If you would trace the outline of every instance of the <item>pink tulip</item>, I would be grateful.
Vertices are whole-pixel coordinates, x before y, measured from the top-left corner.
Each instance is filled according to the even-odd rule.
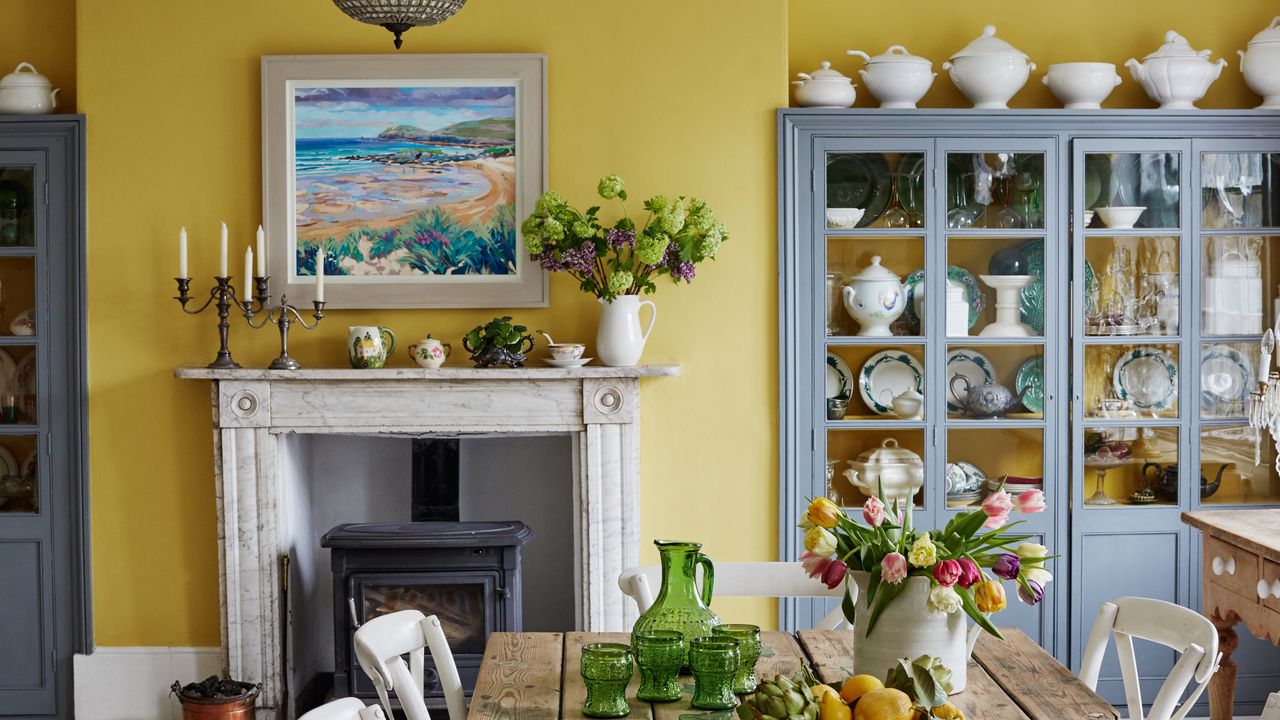
[[[983,528],[994,529],[1003,526],[1008,520],[1009,514],[1013,507],[1013,502],[1009,492],[1000,490],[984,499],[981,506],[988,518],[984,523]]]
[[[897,584],[903,581],[907,575],[907,559],[901,553],[893,552],[886,555],[882,561],[881,577],[883,581],[892,584]]]
[[[847,571],[847,566],[845,562],[837,559],[829,563],[827,567],[822,574],[821,580],[829,589],[833,589],[839,585],[844,579]]]
[[[1026,514],[1041,512],[1046,509],[1046,505],[1044,493],[1041,490],[1034,489],[1024,491],[1017,496],[1017,505],[1020,512]]]
[[[805,571],[809,577],[820,579],[828,568],[832,563],[832,558],[828,556],[820,556],[808,551],[799,556]]]
[[[963,557],[958,560],[960,567],[960,575],[956,582],[963,588],[968,589],[981,580],[981,573],[976,563],[969,558]]]
[[[872,496],[865,502],[863,510],[863,516],[868,525],[874,527],[878,527],[883,523],[885,516],[885,507],[882,501],[878,497]]]
[[[939,585],[950,587],[960,579],[962,571],[960,563],[955,560],[942,560],[937,563],[933,570],[933,576]]]

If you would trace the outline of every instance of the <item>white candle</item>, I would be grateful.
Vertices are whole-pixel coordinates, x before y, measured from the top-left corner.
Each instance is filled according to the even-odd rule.
[[[257,264],[257,277],[266,277],[266,271],[265,266],[266,262],[265,245],[265,234],[262,226],[260,224],[257,229],[256,240]]]
[[[179,237],[179,278],[185,278],[189,277],[188,272],[188,242],[187,232],[184,227],[181,227]]]
[[[322,302],[325,300],[325,282],[324,259],[323,249],[318,249],[316,255],[316,261],[315,265],[316,269],[316,300]]]
[[[245,290],[246,297],[251,297],[252,291],[251,283],[252,283],[251,274],[253,266],[253,250],[247,246],[245,256],[245,273],[243,282]]]
[[[221,223],[220,246],[220,254],[219,277],[228,277],[228,230],[225,222]]]

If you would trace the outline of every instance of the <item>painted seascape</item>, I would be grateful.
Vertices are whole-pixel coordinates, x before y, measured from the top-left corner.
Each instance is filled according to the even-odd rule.
[[[508,86],[433,86],[400,88],[390,87],[302,88],[295,90],[295,276],[314,275],[317,249],[324,247],[325,275],[427,281],[457,276],[515,276],[517,267],[515,87]]]

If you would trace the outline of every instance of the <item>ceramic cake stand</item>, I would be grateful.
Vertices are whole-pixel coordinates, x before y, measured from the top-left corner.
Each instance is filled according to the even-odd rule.
[[[1035,276],[1025,275],[980,275],[982,282],[996,291],[996,320],[981,331],[979,336],[988,337],[1030,337],[1036,334],[1030,326],[1020,321],[1020,292],[1035,280]]]

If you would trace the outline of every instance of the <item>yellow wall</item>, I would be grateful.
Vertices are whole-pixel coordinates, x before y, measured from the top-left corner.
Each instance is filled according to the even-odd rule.
[[[789,56],[791,73],[815,70],[821,60],[830,60],[837,70],[854,77],[863,60],[844,54],[853,48],[876,56],[895,43],[905,45],[910,52],[932,59],[939,76],[921,104],[925,107],[969,107],[968,103],[939,65],[981,33],[984,24],[995,24],[998,36],[1028,54],[1038,67],[1027,86],[1012,99],[1011,107],[1060,107],[1040,78],[1052,62],[1094,61],[1115,63],[1124,81],[1111,95],[1104,108],[1144,108],[1155,107],[1122,65],[1131,56],[1139,59],[1158,48],[1169,28],[1181,32],[1196,50],[1210,48],[1230,63],[1199,105],[1206,108],[1250,108],[1261,102],[1243,83],[1235,50],[1245,48],[1249,39],[1268,24],[1278,11],[1274,0],[1235,0],[1229,4],[1196,0],[1129,2],[1113,0],[1076,0],[1072,2],[985,0],[928,0],[912,2],[850,2],[846,0],[791,0],[789,12]],[[875,100],[859,83],[856,107],[875,107]]]
[[[80,0],[79,108],[89,116],[91,438],[95,629],[102,645],[210,645],[218,642],[215,526],[208,385],[172,379],[173,366],[208,362],[216,345],[212,318],[185,318],[172,300],[178,226],[192,231],[191,267],[202,289],[214,265],[217,222],[226,219],[238,244],[247,242],[260,219],[259,58],[263,54],[392,53],[390,34],[349,20],[328,3],[311,0],[226,0],[207,4],[161,0]],[[578,202],[589,203],[598,177],[616,171],[629,182],[632,196],[682,193],[705,198],[733,231],[719,258],[689,287],[662,286],[656,296],[660,314],[645,359],[683,362],[684,376],[645,385],[642,437],[643,536],[702,538],[710,556],[727,561],[776,556],[776,319],[773,109],[785,102],[785,8],[779,0],[739,0],[731,4],[674,0],[622,3],[573,0],[485,0],[472,3],[444,26],[408,33],[406,52],[543,52],[549,54],[550,184]],[[498,310],[332,312],[317,332],[296,335],[291,348],[305,365],[343,366],[346,325],[373,322],[390,325],[403,338],[456,337]],[[517,317],[558,337],[593,340],[598,309],[572,283],[556,278],[549,309],[516,312]],[[232,349],[245,365],[262,367],[278,351],[271,331],[250,332],[241,322],[232,332]],[[734,614],[748,621],[772,622],[771,604],[756,602]]]
[[[20,62],[29,62],[42,74],[49,77],[55,87],[61,88],[58,98],[58,111],[71,113],[76,106],[75,91],[76,0],[4,0],[0,7],[3,16],[4,40],[0,45],[0,75],[11,73]]]

